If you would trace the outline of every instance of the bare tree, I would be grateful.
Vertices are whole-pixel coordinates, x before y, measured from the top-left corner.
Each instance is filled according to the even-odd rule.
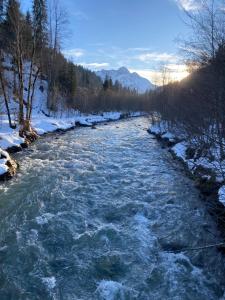
[[[8,118],[9,126],[14,129],[16,126],[12,124],[11,115],[9,107],[9,102],[6,90],[6,81],[4,75],[4,69],[2,65],[3,56],[2,51],[0,48],[0,81],[1,87],[3,94],[4,101],[7,113]]]
[[[20,13],[19,8],[19,4],[15,3],[8,11],[8,16],[10,19],[11,25],[14,32],[14,39],[13,39],[11,44],[10,45],[10,52],[12,55],[15,61],[17,70],[18,79],[18,83],[19,87],[18,88],[19,110],[18,117],[19,123],[22,127],[24,124],[24,76],[23,55],[24,55],[23,51],[24,47],[23,42],[23,38],[24,22],[22,22],[21,14]]]
[[[186,18],[185,22],[191,30],[191,35],[190,40],[182,42],[182,50],[187,54],[188,58],[201,65],[203,64],[207,64],[215,58],[216,51],[225,38],[224,26],[225,22],[225,16],[221,7],[222,0],[198,0],[198,7],[194,10],[189,11],[184,9],[185,14]]]
[[[66,30],[66,26],[68,22],[67,14],[64,8],[60,4],[59,0],[50,0],[49,5],[49,44],[50,48],[48,54],[48,71],[47,69],[48,75],[49,86],[48,97],[48,107],[55,107],[59,97],[60,97],[57,85],[57,75],[59,72],[59,60],[56,58],[59,56],[62,42],[65,37]]]
[[[20,135],[25,136],[36,136],[35,132],[31,129],[31,120],[32,104],[34,95],[35,87],[39,73],[40,69],[40,59],[38,59],[41,51],[39,48],[37,52],[38,43],[37,34],[37,30],[36,26],[30,26],[31,34],[29,40],[26,35],[27,33],[27,24],[23,16],[20,12],[19,3],[15,0],[8,9],[8,22],[10,29],[12,33],[12,38],[8,42],[8,46],[7,50],[12,56],[15,63],[16,69],[16,78],[15,82],[17,86],[17,90],[16,95],[19,101],[18,121],[20,126]],[[24,90],[26,81],[28,82],[27,91],[27,97],[25,101],[24,97]]]

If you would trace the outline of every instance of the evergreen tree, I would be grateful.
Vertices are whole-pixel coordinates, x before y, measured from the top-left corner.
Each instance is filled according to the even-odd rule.
[[[71,99],[74,99],[76,94],[76,73],[74,64],[71,62],[69,62],[68,67],[68,74],[69,90]]]
[[[9,0],[8,3],[6,11],[5,20],[2,26],[3,30],[4,44],[7,51],[11,52],[12,45],[13,45],[16,39],[16,35],[15,28],[22,18],[22,15],[20,11],[20,6],[18,1],[16,0]]]
[[[110,77],[109,82],[109,89],[112,89],[113,85],[112,79]]]
[[[24,39],[24,44],[26,48],[25,50],[26,56],[27,54],[28,56],[32,49],[32,20],[31,15],[29,11],[27,11],[26,18],[25,17],[24,32],[23,31]]]
[[[109,89],[109,80],[107,75],[103,83],[103,90],[106,91]]]
[[[35,30],[34,34],[35,36],[36,43],[38,48],[42,49],[47,46],[48,39],[47,26],[47,15],[46,0],[33,0],[33,27]]]
[[[2,0],[0,0],[0,22],[4,21],[3,20],[4,12],[4,1]]]
[[[26,14],[26,23],[31,29],[32,27],[32,21],[30,11],[28,10]]]
[[[114,86],[114,90],[117,92],[119,92],[120,88],[120,84],[118,80],[116,80]]]

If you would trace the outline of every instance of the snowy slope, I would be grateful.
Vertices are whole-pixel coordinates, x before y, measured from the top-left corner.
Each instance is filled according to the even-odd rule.
[[[146,91],[154,89],[154,85],[148,80],[142,77],[136,73],[131,73],[127,68],[123,67],[119,68],[121,69],[115,70],[105,70],[97,71],[96,73],[103,81],[107,77],[111,78],[114,84],[117,79],[121,85],[128,88],[133,89],[134,89],[139,93],[145,93]]]
[[[87,114],[82,114],[76,110],[67,110],[63,107],[59,107],[59,111],[58,113],[47,110],[47,100],[48,82],[39,78],[38,78],[35,89],[33,102],[32,125],[33,129],[36,130],[37,134],[41,135],[59,130],[65,130],[76,127],[76,124],[83,126],[91,126],[97,123],[118,120],[123,116],[121,112],[102,112],[97,115]],[[7,115],[6,114],[6,110],[2,94],[0,94],[0,179],[5,179],[5,175],[7,175],[10,170],[8,166],[13,164],[9,155],[5,150],[11,152],[20,151],[25,145],[25,139],[19,136],[19,126],[15,129],[9,128]],[[13,124],[17,124],[18,106],[18,100],[15,99],[13,93],[13,85],[14,79],[10,57],[6,57],[3,64],[5,68],[4,76],[7,82],[7,93],[9,101],[9,106]],[[27,61],[24,65],[24,99],[27,99],[27,88],[29,64]],[[127,116],[133,117],[143,115],[139,112],[131,113]]]

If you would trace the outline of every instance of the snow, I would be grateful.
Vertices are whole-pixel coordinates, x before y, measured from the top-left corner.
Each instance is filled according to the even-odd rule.
[[[49,118],[45,116],[34,117],[32,120],[32,127],[37,131],[38,135],[42,135],[48,133],[56,131],[57,129],[61,129],[65,130],[70,128],[74,126],[74,120],[73,122],[70,118],[68,119],[63,119]]]
[[[91,126],[94,124],[99,123],[110,121],[115,121],[120,119],[123,113],[119,112],[106,112],[99,114],[82,114],[75,112],[69,117],[65,116],[65,114],[61,117],[48,117],[41,112],[36,110],[33,116],[32,121],[32,127],[37,131],[38,135],[42,135],[53,132],[59,129],[63,130],[67,130],[75,126],[76,123],[79,123],[80,125]],[[22,139],[19,135],[18,129],[13,129],[9,128],[7,119],[5,115],[1,116],[0,129],[0,149],[6,150],[12,147],[20,147],[25,141],[23,137]],[[141,116],[143,114],[140,112],[129,113],[131,117]]]
[[[14,146],[18,147],[22,144],[24,143],[24,139],[19,136],[18,130],[14,130],[10,128],[9,129],[8,122],[6,119],[0,125],[0,148],[3,149],[7,149]]]
[[[117,120],[121,118],[121,113],[119,112],[105,112],[104,114],[103,112],[103,117],[109,120]]]
[[[172,146],[172,150],[177,157],[183,159],[185,162],[186,160],[186,153],[187,147],[186,143],[182,142],[179,142],[181,143],[177,143],[173,148]]]
[[[172,133],[168,132],[164,134],[163,133],[162,138],[163,138],[167,139],[172,142],[175,141],[175,137]]]
[[[87,126],[91,126],[97,123],[119,120],[122,116],[122,112],[104,112],[97,114],[82,114],[76,110],[66,110],[65,107],[58,107],[60,113],[54,113],[48,110],[47,106],[48,88],[48,83],[44,80],[38,79],[34,93],[32,116],[32,128],[35,129],[38,135],[42,135],[53,132],[57,130],[67,130],[74,127],[77,124]],[[5,107],[2,94],[0,97],[0,154],[4,152],[1,151],[14,147],[21,149],[21,145],[25,142],[24,138],[20,137],[18,127],[14,129],[9,128]],[[7,68],[4,73],[5,78],[8,84],[7,92],[9,101],[9,106],[13,123],[17,124],[18,104],[14,99],[13,94],[13,86],[14,78],[12,70],[12,65],[10,56],[6,56],[3,65]],[[27,99],[27,88],[30,63],[25,61],[24,66],[24,99]],[[0,176],[8,171],[6,163],[11,157],[5,155],[6,159],[0,160]],[[121,76],[126,73],[132,75],[133,78],[135,76],[126,69],[121,67],[120,72]],[[142,115],[144,113],[138,112],[132,112],[127,115],[133,117]]]
[[[32,126],[37,132],[40,135],[56,131],[58,129],[66,130],[71,128],[75,126],[76,122],[82,125],[91,126],[94,124],[99,123],[110,121],[115,121],[120,119],[122,115],[120,112],[104,112],[106,113],[98,114],[80,114],[76,113],[73,117],[63,117],[59,118],[49,117],[44,116],[46,115],[40,114],[37,115],[32,118]],[[1,127],[0,129],[0,136],[1,134]]]
[[[224,184],[225,174],[225,160],[221,161],[220,160],[218,155],[219,151],[215,145],[213,149],[211,146],[210,152],[213,154],[214,160],[211,159],[205,155],[199,157],[195,155],[192,159],[187,159],[187,149],[191,148],[195,145],[195,141],[186,139],[181,131],[177,128],[174,129],[172,134],[168,129],[166,122],[160,121],[150,126],[149,132],[156,135],[160,135],[161,137],[170,141],[183,140],[182,142],[177,142],[171,149],[171,151],[176,157],[181,159],[187,166],[192,175],[198,167],[202,167],[206,172],[206,174],[202,174],[202,178],[210,180],[213,179],[212,177],[214,173],[216,182],[220,184]],[[220,202],[225,206],[225,185],[223,185],[218,192],[218,197]],[[207,173],[208,169],[208,175]]]
[[[0,163],[0,175],[5,175],[3,174],[7,173],[9,168],[8,169],[7,163],[10,158],[8,153],[7,152],[2,150],[1,148],[0,150],[0,158],[1,156]]]
[[[145,115],[143,112],[130,112],[130,117],[139,117]]]
[[[23,137],[22,139],[19,135],[19,134],[18,130],[16,130],[9,128],[8,121],[5,115],[0,117],[2,118],[0,125],[0,152],[2,148],[4,150],[5,150],[12,147],[18,147],[25,142]]]
[[[96,74],[104,81],[106,77],[108,77],[112,79],[112,80],[114,84],[117,80],[123,87],[126,87],[131,89],[135,89],[136,91],[140,93],[144,93],[149,90],[153,90],[154,89],[154,85],[148,80],[147,79],[142,77],[136,73],[131,73],[127,68],[123,67],[119,68],[121,69],[115,70],[105,70],[97,71]]]
[[[5,175],[3,174],[7,173],[8,169],[7,164],[6,166],[7,160],[8,159],[0,159],[0,175]]]
[[[165,122],[158,122],[150,126],[149,131],[153,133],[153,134],[162,135],[168,133],[167,126]]]
[[[77,122],[81,125],[90,126],[94,124],[99,123],[110,121],[114,121],[119,120],[122,116],[122,112],[107,112],[96,115],[92,114],[81,114],[78,112],[74,112],[74,116],[66,117],[65,114],[61,117],[48,117],[41,112],[36,110],[33,116],[32,121],[32,128],[36,131],[38,135],[42,135],[53,132],[57,130],[67,130],[74,127]],[[10,158],[7,152],[2,150],[7,150],[8,148],[15,147],[21,148],[21,145],[25,142],[24,138],[20,138],[18,129],[13,129],[9,128],[7,119],[5,114],[1,116],[2,119],[0,125],[0,154],[4,152],[6,159],[0,159],[0,175],[7,173],[8,169],[6,163]],[[142,113],[138,112],[132,113],[129,116],[133,117],[142,115]]]

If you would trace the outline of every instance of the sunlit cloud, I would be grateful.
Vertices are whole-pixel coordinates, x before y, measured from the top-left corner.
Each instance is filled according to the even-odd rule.
[[[172,71],[177,72],[177,71],[182,72],[187,70],[187,66],[184,64],[169,64],[165,66],[166,68]]]
[[[131,72],[136,72],[136,73],[152,82],[154,84],[158,86],[162,85],[165,80],[165,76],[166,78],[166,83],[177,81],[180,81],[189,75],[186,65],[178,64],[169,64],[157,69],[130,69]]]
[[[179,8],[184,9],[188,11],[192,11],[200,8],[201,6],[200,1],[198,0],[175,0],[175,1],[179,7]]]
[[[78,58],[84,56],[85,52],[83,49],[78,49],[78,48],[76,49],[72,49],[63,51],[63,53],[66,57],[71,59]]]
[[[117,69],[123,66],[128,67],[131,71],[136,72],[140,75],[150,80],[153,84],[160,85],[162,81],[162,69],[166,70],[169,81],[179,81],[188,75],[186,66],[181,63],[181,58],[174,53],[151,51],[150,47],[121,48],[116,46],[107,48],[99,47],[95,47],[91,50],[77,48],[73,49],[65,50],[64,53],[66,57],[71,59],[77,64],[81,65],[93,71],[104,69]]]
[[[151,52],[149,53],[144,53],[138,56],[137,55],[137,59],[143,62],[175,62],[179,59],[174,54],[164,53]]]
[[[78,63],[86,68],[88,68],[94,70],[105,68],[109,67],[109,63],[96,63],[98,62],[92,63],[88,63],[82,62],[80,63]]]
[[[171,81],[179,81],[183,79],[189,75],[189,72],[187,66],[184,64],[169,64],[165,66],[165,69],[168,73],[168,77],[169,75],[171,79]]]
[[[152,49],[148,48],[140,47],[136,47],[134,48],[128,48],[127,51],[133,51],[138,52],[149,51]]]

